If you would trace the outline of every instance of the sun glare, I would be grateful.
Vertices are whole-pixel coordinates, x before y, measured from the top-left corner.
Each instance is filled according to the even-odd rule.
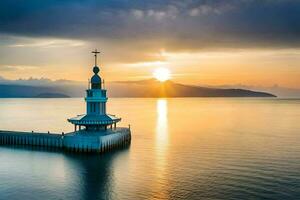
[[[153,73],[154,79],[155,77],[158,81],[163,82],[170,79],[170,73],[169,69],[163,68],[160,68],[156,69]]]

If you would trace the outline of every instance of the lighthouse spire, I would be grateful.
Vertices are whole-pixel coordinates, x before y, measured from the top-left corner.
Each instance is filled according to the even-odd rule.
[[[95,66],[97,66],[97,54],[101,53],[99,51],[98,52],[96,48],[95,50],[91,52],[94,54],[95,60]]]

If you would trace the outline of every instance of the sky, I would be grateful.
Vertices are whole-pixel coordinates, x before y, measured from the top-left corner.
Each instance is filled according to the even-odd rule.
[[[42,0],[0,0],[0,77],[7,79],[48,78],[53,80],[62,79],[85,81],[90,77],[93,64],[93,56],[90,52],[96,48],[101,52],[99,60],[101,72],[106,81],[122,81],[139,80],[151,78],[154,70],[160,67],[168,68],[172,74],[172,80],[182,83],[197,85],[254,85],[268,87],[277,86],[300,89],[300,0],[294,0],[153,0],[149,1],[123,0]]]

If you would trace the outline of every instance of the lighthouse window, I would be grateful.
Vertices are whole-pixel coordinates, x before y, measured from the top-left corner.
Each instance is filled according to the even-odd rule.
[[[95,109],[95,103],[91,103],[91,112],[95,112],[96,107]]]
[[[98,113],[99,108],[99,104],[95,104],[95,112]]]

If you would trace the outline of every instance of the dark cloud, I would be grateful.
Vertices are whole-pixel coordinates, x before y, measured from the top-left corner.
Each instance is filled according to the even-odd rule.
[[[207,48],[212,47],[220,48],[253,47],[296,47],[300,45],[299,39],[300,29],[300,1],[296,0],[230,0],[226,1],[220,0],[153,0],[149,1],[119,0],[102,1],[90,0],[83,1],[79,0],[45,0],[41,1],[37,0],[1,0],[0,5],[0,33],[27,36],[73,38],[94,41],[101,39],[109,40],[116,44],[120,42],[130,44],[134,47],[146,45],[150,50],[152,42],[161,47],[174,50]]]

